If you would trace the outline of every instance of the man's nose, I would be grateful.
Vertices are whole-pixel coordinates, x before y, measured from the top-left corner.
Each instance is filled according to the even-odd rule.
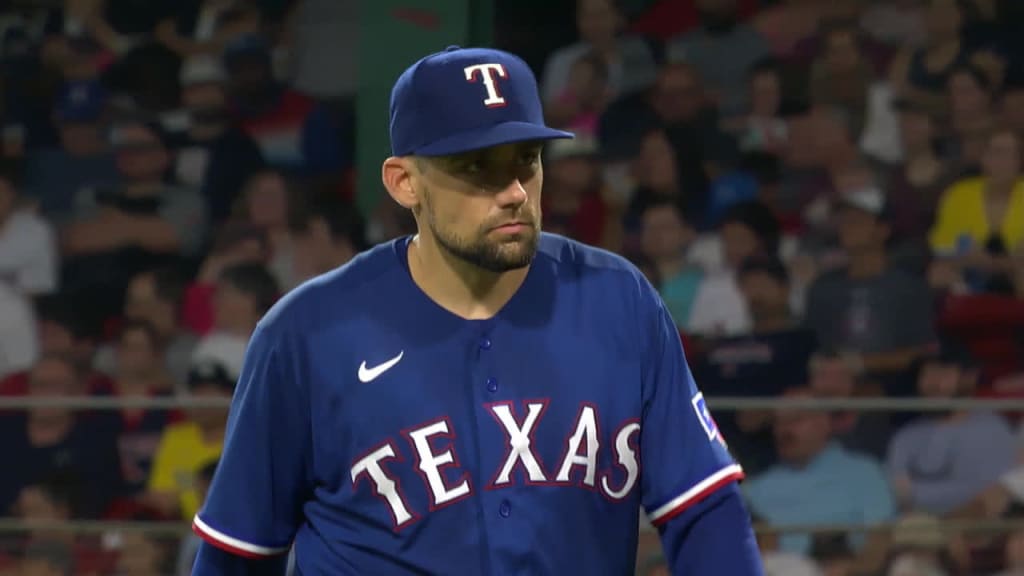
[[[509,207],[517,207],[523,204],[527,201],[528,197],[526,190],[522,183],[518,178],[513,178],[496,196],[499,205],[504,208]]]

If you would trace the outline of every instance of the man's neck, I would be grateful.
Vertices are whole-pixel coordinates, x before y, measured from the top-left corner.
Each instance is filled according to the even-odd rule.
[[[883,250],[866,249],[850,255],[847,268],[848,274],[851,278],[861,279],[874,277],[880,275],[886,269],[886,258]]]
[[[1010,196],[1017,182],[1017,178],[1008,178],[996,179],[988,177],[985,184],[986,193],[990,194],[998,198],[1005,198]]]
[[[498,273],[484,270],[454,256],[431,240],[424,240],[423,235],[417,235],[409,245],[408,260],[412,277],[421,290],[440,306],[465,319],[487,319],[493,317],[512,297],[525,280],[529,267]]]

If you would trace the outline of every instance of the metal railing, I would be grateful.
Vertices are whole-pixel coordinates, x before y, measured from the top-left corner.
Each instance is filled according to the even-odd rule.
[[[999,412],[1024,411],[1024,398],[1001,399],[971,398],[951,398],[947,399],[925,398],[862,397],[856,398],[809,398],[705,396],[710,408],[717,411],[775,410],[780,409],[803,410],[844,410],[860,412],[919,412],[961,410],[987,410]],[[17,397],[0,397],[0,410],[17,410],[37,408],[61,408],[81,410],[155,409],[226,408],[231,404],[229,399],[176,396],[160,398],[146,397],[43,397],[21,396]]]

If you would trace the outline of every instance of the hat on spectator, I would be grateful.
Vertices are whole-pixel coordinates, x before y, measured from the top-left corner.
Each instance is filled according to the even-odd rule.
[[[885,195],[879,188],[870,185],[869,187],[857,189],[846,193],[841,196],[839,200],[839,205],[856,209],[870,214],[882,220],[888,220],[891,214],[889,204]]]
[[[536,79],[528,65],[516,55],[495,49],[452,46],[443,51],[426,56],[407,68],[395,82],[390,99],[390,137],[393,156],[443,156],[517,142],[571,138],[574,134],[546,127]]]
[[[93,122],[100,118],[106,108],[107,102],[107,94],[100,82],[92,80],[66,82],[59,93],[55,109],[58,119],[64,122]]]
[[[187,382],[190,387],[202,384],[212,384],[225,389],[232,390],[237,380],[231,376],[226,366],[219,362],[211,360],[201,360],[192,364],[188,373]]]
[[[240,374],[245,354],[247,343],[246,339],[227,334],[214,332],[202,338],[193,350],[191,361],[194,366],[205,363],[217,364],[223,366],[231,380],[237,379]]]

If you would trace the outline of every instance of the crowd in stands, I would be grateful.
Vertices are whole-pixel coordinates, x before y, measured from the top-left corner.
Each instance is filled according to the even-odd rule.
[[[515,17],[497,19],[497,44],[522,54],[537,72],[549,124],[576,132],[576,140],[554,142],[545,150],[544,228],[629,257],[657,287],[678,325],[694,376],[707,396],[1024,398],[1024,4],[1015,0],[590,0],[566,3],[573,26],[542,23],[554,4],[496,1],[500,13],[526,13],[540,42]],[[410,216],[390,201],[361,214],[353,199],[357,15],[355,0],[66,0],[8,3],[0,21],[0,396],[231,397],[249,336],[263,313],[284,293],[306,280],[343,264],[369,245],[414,231]],[[1024,431],[1014,413],[952,410],[926,413],[750,410],[715,413],[723,435],[748,474],[742,490],[759,527],[896,524],[892,533],[766,533],[760,542],[770,576],[1023,576],[1024,532],[960,534],[943,530],[946,519],[1024,519]],[[218,461],[225,425],[224,409],[84,411],[43,407],[0,413],[6,466],[0,477],[0,515],[24,520],[191,520]],[[0,575],[187,574],[197,542],[132,532],[77,535],[26,532],[0,534]],[[654,558],[644,573],[665,570]]]

